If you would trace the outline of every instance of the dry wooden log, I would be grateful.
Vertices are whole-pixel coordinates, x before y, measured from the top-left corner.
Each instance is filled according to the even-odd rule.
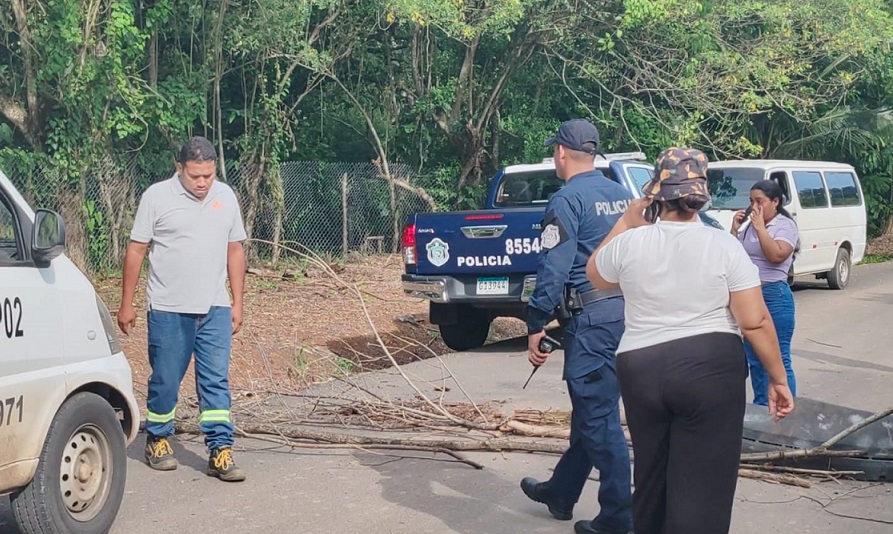
[[[517,434],[530,437],[544,437],[565,439],[569,439],[570,435],[570,428],[559,428],[544,426],[532,425],[515,420],[511,420],[504,425],[502,430],[507,431],[512,431]]]

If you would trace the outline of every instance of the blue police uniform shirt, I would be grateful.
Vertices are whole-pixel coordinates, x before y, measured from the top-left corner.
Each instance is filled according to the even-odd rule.
[[[548,202],[542,225],[541,248],[534,292],[528,302],[526,318],[528,333],[540,332],[559,303],[566,283],[570,284],[581,293],[593,289],[585,273],[587,261],[625,211],[633,197],[628,190],[618,183],[607,178],[601,171],[593,170],[574,175]]]

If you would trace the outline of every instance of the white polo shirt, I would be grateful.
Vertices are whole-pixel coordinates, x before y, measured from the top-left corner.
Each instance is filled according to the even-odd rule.
[[[238,201],[231,187],[215,179],[204,200],[200,200],[186,190],[175,172],[173,178],[151,185],[141,197],[131,234],[131,240],[149,244],[149,268],[147,288],[147,304],[150,310],[195,314],[206,314],[212,306],[231,307],[231,300],[226,288],[228,243],[247,240]]]

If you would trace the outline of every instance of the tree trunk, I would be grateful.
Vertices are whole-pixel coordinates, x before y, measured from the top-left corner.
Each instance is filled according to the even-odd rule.
[[[244,223],[247,235],[249,239],[253,237],[258,213],[259,189],[264,176],[266,159],[265,150],[262,148],[259,156],[255,158],[250,158],[242,170],[243,182],[243,201]],[[249,261],[256,261],[259,257],[255,246],[248,246],[247,251]]]
[[[270,167],[266,182],[269,185],[273,215],[273,227],[271,240],[274,244],[271,253],[271,261],[274,266],[277,265],[280,257],[280,244],[285,206],[284,191],[281,168],[278,163]]]

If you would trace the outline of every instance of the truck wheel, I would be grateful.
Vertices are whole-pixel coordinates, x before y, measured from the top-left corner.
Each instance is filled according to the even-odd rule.
[[[51,424],[34,478],[29,485],[11,497],[13,514],[23,534],[103,533],[110,530],[117,516],[123,497],[126,478],[126,446],[123,431],[114,411],[107,401],[96,394],[85,392],[74,395],[61,406]]]
[[[468,306],[460,306],[456,315],[457,322],[450,324],[440,324],[440,335],[447,347],[458,351],[476,349],[485,343],[490,332],[490,314],[485,310]]]
[[[834,266],[827,274],[827,279],[829,288],[839,290],[843,289],[848,286],[851,272],[851,261],[849,252],[844,248],[839,248]]]

